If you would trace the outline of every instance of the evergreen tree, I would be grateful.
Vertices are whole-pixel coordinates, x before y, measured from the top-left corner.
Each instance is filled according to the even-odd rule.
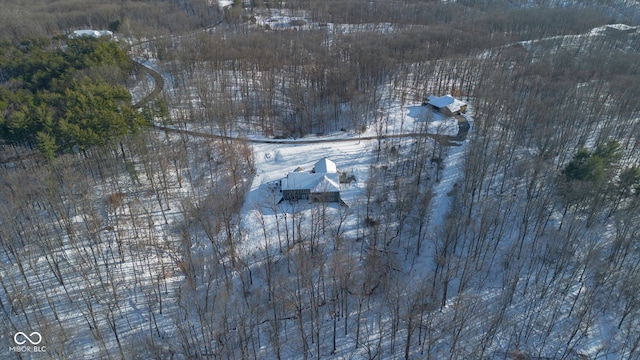
[[[88,146],[105,144],[137,131],[144,123],[141,114],[133,109],[129,92],[111,78],[105,80],[100,72],[90,70],[111,67],[127,75],[132,69],[132,64],[116,43],[102,39],[84,38],[68,40],[67,47],[57,47],[47,40],[26,40],[14,46],[0,43],[0,78],[5,81],[0,82],[0,111],[4,115],[0,121],[0,136],[13,143],[25,143],[35,145],[45,156],[50,158],[60,151],[68,151],[75,147],[84,148]]]
[[[609,169],[614,164],[621,158],[621,151],[619,142],[613,139],[611,139],[600,145],[592,152],[585,148],[580,148],[574,155],[572,159],[563,170],[566,179],[570,181],[574,180],[587,181],[591,182],[596,185],[602,185],[605,181],[605,170]]]
[[[640,195],[640,168],[634,165],[625,169],[620,173],[617,185],[619,192],[624,196],[631,194],[638,196]]]

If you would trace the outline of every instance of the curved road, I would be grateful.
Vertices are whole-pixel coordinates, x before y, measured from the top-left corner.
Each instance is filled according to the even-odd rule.
[[[139,101],[132,106],[136,109],[138,109],[145,105],[149,102],[157,97],[164,88],[164,80],[160,73],[152,69],[133,59],[131,59],[136,65],[140,71],[152,77],[154,81],[154,89],[150,93],[145,96]]]
[[[342,142],[366,140],[382,140],[388,138],[423,137],[431,137],[443,146],[460,146],[462,141],[466,140],[470,127],[470,125],[466,118],[460,115],[454,116],[458,122],[458,133],[455,135],[447,135],[424,133],[408,133],[377,136],[367,136],[347,138],[305,139],[296,140],[278,139],[256,139],[236,137],[186,130],[152,124],[153,128],[169,132],[175,132],[200,137],[222,140],[237,141],[260,144],[304,144],[321,143]],[[133,59],[131,60],[138,65],[140,70],[153,78],[154,82],[154,89],[139,101],[132,106],[139,109],[158,96],[164,87],[164,80],[161,74],[137,61]]]

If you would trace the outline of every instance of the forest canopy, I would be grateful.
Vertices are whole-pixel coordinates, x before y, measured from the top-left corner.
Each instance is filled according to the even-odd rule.
[[[57,41],[53,40],[27,40],[14,44],[8,42],[0,43],[0,137],[13,144],[36,145],[45,156],[52,158],[58,153],[76,148],[83,149],[92,145],[100,145],[137,131],[144,123],[140,114],[132,107],[130,93],[121,83],[133,69],[132,63],[116,43],[105,39],[84,38]]]

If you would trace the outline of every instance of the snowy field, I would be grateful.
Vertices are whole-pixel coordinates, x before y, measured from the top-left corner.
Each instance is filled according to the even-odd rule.
[[[624,359],[640,339],[634,297],[627,294],[630,321],[623,322],[616,306],[624,300],[610,299],[586,273],[588,263],[599,261],[600,240],[613,236],[614,228],[585,229],[579,216],[568,220],[563,233],[558,231],[560,215],[547,203],[540,213],[532,214],[519,182],[507,183],[508,191],[496,191],[505,175],[495,174],[481,199],[489,211],[461,214],[456,205],[470,196],[460,191],[474,146],[467,138],[442,145],[430,137],[393,138],[389,135],[424,132],[454,138],[459,131],[456,119],[439,115],[416,103],[406,104],[390,94],[382,110],[363,132],[341,131],[319,136],[309,136],[279,144],[231,142],[201,138],[189,132],[223,132],[213,125],[181,123],[182,134],[150,130],[150,160],[134,159],[104,184],[94,184],[82,190],[72,189],[61,198],[60,210],[27,199],[20,217],[40,217],[48,220],[30,229],[16,229],[51,242],[42,245],[22,243],[0,254],[4,292],[0,299],[4,312],[0,354],[9,356],[6,345],[15,331],[40,330],[47,347],[47,354],[22,354],[26,358],[234,358],[281,359],[315,358],[366,359],[378,358],[481,359]],[[355,181],[341,185],[341,198],[347,205],[281,201],[277,182],[299,167],[308,172],[318,160],[327,157],[336,163],[338,170],[354,177]],[[303,18],[275,12],[257,16],[257,25],[284,28]],[[329,31],[393,31],[391,24],[325,25]],[[202,107],[196,88],[186,86],[190,107]],[[161,72],[170,85],[173,76],[151,57],[146,64]],[[544,228],[529,229],[527,221],[535,216],[548,218]],[[239,215],[226,206],[242,194]],[[475,130],[473,102],[465,117]],[[250,162],[236,158],[246,143]],[[135,94],[150,89],[146,80],[133,89]],[[575,261],[552,254],[574,254]],[[238,129],[227,133],[232,136],[247,135]],[[589,34],[595,36],[607,30],[599,27]],[[170,108],[170,114],[179,115],[184,109]],[[254,132],[248,139],[268,139]],[[518,149],[517,156],[527,156],[528,149]],[[396,176],[400,169],[406,170],[406,176]],[[219,0],[221,8],[231,3]]]

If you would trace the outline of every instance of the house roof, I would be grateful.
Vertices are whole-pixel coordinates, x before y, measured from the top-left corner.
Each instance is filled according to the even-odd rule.
[[[99,38],[103,36],[110,36],[108,37],[114,36],[112,32],[108,30],[97,30],[85,29],[83,30],[77,30],[73,31],[71,37],[81,37],[86,36],[90,37]]]
[[[312,173],[303,171],[302,168],[298,168],[293,172],[289,173],[286,178],[282,179],[281,184],[281,190],[308,190],[313,193],[334,192],[340,192],[339,179],[339,175],[337,172],[337,168],[335,163],[327,158],[323,158],[314,165],[314,172]]]
[[[219,8],[223,9],[229,7],[231,7],[234,3],[234,1],[232,0],[218,0],[218,4]]]
[[[323,158],[314,165],[314,172],[317,173],[337,173],[337,168],[335,163],[327,158]]]
[[[460,110],[462,106],[467,104],[457,99],[450,95],[446,95],[438,97],[431,95],[427,98],[429,106],[430,105],[440,109],[447,107],[451,112],[455,112]]]
[[[339,175],[336,173],[318,173],[298,172],[288,173],[286,178],[282,179],[281,188],[283,191],[288,190],[302,190],[307,189],[311,192],[333,192],[340,191],[339,182]]]
[[[338,174],[333,173],[331,174],[324,174],[316,184],[310,191],[313,193],[340,192],[339,179]]]

